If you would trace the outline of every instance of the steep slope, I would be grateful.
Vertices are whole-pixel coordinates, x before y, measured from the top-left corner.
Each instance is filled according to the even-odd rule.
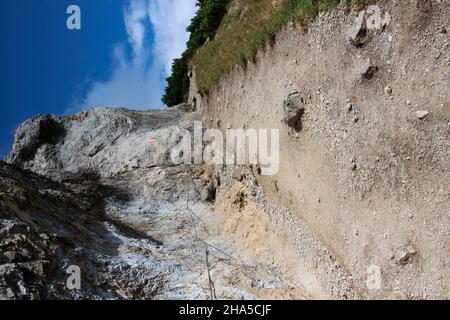
[[[389,297],[428,298],[449,297],[450,233],[450,140],[449,22],[450,10],[449,1],[428,1],[418,0],[406,3],[399,1],[372,1],[376,8],[365,6],[365,12],[350,9],[343,4],[333,11],[321,14],[307,26],[288,25],[277,35],[275,40],[259,51],[253,60],[234,68],[206,93],[198,91],[195,69],[192,76],[190,100],[202,113],[204,122],[213,128],[280,129],[280,169],[277,175],[270,177],[258,176],[257,169],[253,170],[258,182],[273,202],[288,208],[304,221],[338,258],[355,280],[356,285],[366,296],[384,298]],[[366,282],[372,269],[381,279],[380,289],[368,290]],[[296,252],[295,232],[285,228],[291,252]],[[368,22],[378,8],[381,20],[378,26],[369,27]],[[295,117],[290,115],[290,109],[296,110]]]
[[[284,241],[272,229],[270,217],[286,209],[256,206],[242,212],[238,201],[230,201],[227,197],[229,181],[213,177],[212,168],[202,165],[174,165],[171,160],[171,151],[182,142],[179,134],[191,132],[196,115],[179,110],[139,111],[99,108],[66,117],[46,115],[30,119],[18,128],[13,150],[6,160],[14,164],[0,163],[0,298],[5,299],[168,299],[192,298],[197,299],[226,298],[230,299],[348,297],[354,295],[344,273],[325,247],[315,240],[305,225],[299,225],[306,240],[302,245],[311,252],[304,275],[292,270],[285,270],[266,256],[253,255],[264,250],[270,254],[273,249],[265,236],[274,244]],[[81,290],[71,290],[67,288],[68,270],[73,265],[81,270]],[[241,227],[250,228],[256,239],[245,248],[240,247]],[[313,270],[320,259],[324,260],[321,269],[326,269],[320,282]],[[224,222],[222,212],[231,209],[237,216]],[[265,228],[253,228],[253,219],[260,219],[262,214]],[[253,193],[261,201],[268,201],[255,185]],[[326,280],[327,286],[321,287],[321,280]],[[329,270],[337,270],[334,274],[326,275]]]

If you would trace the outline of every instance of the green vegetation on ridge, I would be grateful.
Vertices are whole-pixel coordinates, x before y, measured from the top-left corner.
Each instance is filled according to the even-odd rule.
[[[341,0],[240,0],[236,1],[226,0],[198,0],[199,11],[188,29],[191,33],[187,51],[183,54],[182,58],[174,61],[172,75],[168,79],[168,86],[163,100],[169,107],[186,100],[189,88],[189,80],[187,76],[189,69],[195,67],[198,89],[203,92],[207,92],[225,74],[234,66],[252,59],[255,55],[257,50],[273,39],[278,31],[290,21],[304,25],[320,11],[328,10],[336,6]],[[350,5],[362,5],[367,0],[346,0]]]
[[[277,32],[290,21],[301,23],[314,16],[321,10],[327,9],[338,4],[340,0],[283,0],[279,1],[265,0],[241,0],[236,8],[225,17],[219,29],[216,39],[200,48],[196,55],[192,58],[191,64],[196,68],[197,83],[200,90],[206,92],[227,72],[234,66],[252,59],[259,48],[274,38]]]

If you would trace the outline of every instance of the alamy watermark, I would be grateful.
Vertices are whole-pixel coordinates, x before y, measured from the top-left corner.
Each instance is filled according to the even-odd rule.
[[[69,15],[66,21],[66,26],[68,30],[81,30],[81,10],[79,6],[77,5],[71,5],[67,7],[66,13]]]
[[[228,129],[224,132],[218,129],[211,129],[203,130],[203,126],[201,121],[194,121],[193,136],[190,130],[181,129],[174,133],[178,142],[176,146],[170,151],[170,159],[174,165],[187,164],[229,165],[258,165],[262,176],[274,175],[278,173],[280,161],[280,138],[279,129]],[[155,144],[156,140],[150,137],[150,143]]]
[[[79,266],[75,265],[71,265],[66,269],[66,273],[70,275],[69,276],[66,281],[66,285],[67,289],[72,290],[80,290],[81,288],[81,270]]]
[[[381,269],[379,266],[375,265],[370,265],[367,269],[367,274],[366,285],[368,290],[380,290],[381,288],[382,282],[382,278]]]

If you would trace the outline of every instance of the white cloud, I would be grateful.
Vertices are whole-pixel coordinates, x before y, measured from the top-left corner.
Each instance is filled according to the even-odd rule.
[[[161,69],[158,65],[153,64],[150,68],[146,69],[144,58],[149,58],[149,53],[141,53],[137,58],[130,62],[123,60],[125,55],[119,45],[115,50],[115,54],[116,66],[108,81],[104,82],[96,82],[92,84],[91,89],[87,95],[83,104],[83,108],[89,108],[95,106],[124,107],[140,109],[145,109],[161,107],[161,93],[164,89],[164,84],[160,77]]]
[[[124,9],[124,22],[128,37],[128,43],[134,55],[130,60],[125,53],[125,44],[115,46],[113,54],[114,68],[109,79],[104,82],[95,82],[91,84],[91,88],[80,104],[75,108],[70,109],[67,113],[77,110],[100,106],[117,107],[126,107],[138,109],[158,108],[162,106],[161,99],[165,84],[165,79],[170,73],[172,60],[180,56],[184,50],[189,36],[185,29],[189,24],[191,19],[195,13],[195,0],[129,0]],[[154,35],[152,43],[145,43],[151,30]]]
[[[144,23],[147,17],[146,6],[146,0],[135,0],[130,2],[129,6],[124,9],[124,20],[129,42],[132,45],[134,54],[137,56],[141,53],[146,32]]]
[[[185,49],[185,45],[189,36],[185,29],[186,29],[195,13],[196,9],[194,0],[150,0],[148,7],[148,15],[154,30],[155,35],[154,56],[160,59],[164,67],[167,75],[170,71],[173,59],[179,57]]]

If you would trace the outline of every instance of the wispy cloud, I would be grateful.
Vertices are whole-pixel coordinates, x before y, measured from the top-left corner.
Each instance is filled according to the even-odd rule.
[[[185,45],[189,36],[186,29],[189,24],[190,20],[194,15],[196,9],[194,0],[150,0],[148,8],[148,15],[153,26],[155,35],[155,44],[153,50],[154,56],[160,59],[160,63],[164,65],[164,69],[166,73],[170,72],[171,66],[173,59],[179,57],[185,49]]]
[[[140,55],[143,48],[143,44],[145,36],[146,31],[145,24],[145,19],[147,18],[146,1],[144,0],[134,0],[129,3],[129,6],[124,9],[124,20],[126,29],[128,36],[128,40],[133,49],[135,56]]]
[[[126,43],[116,45],[112,54],[114,64],[114,68],[108,80],[103,82],[93,82],[86,96],[68,112],[99,106],[120,107],[126,107],[140,109],[155,108],[162,107],[161,99],[165,84],[165,79],[169,74],[173,58],[179,57],[184,50],[189,36],[186,29],[195,13],[195,0],[128,0],[125,6],[123,18],[128,38]],[[127,45],[132,51],[132,58],[126,56]],[[154,40],[150,42],[145,40],[150,38]]]

